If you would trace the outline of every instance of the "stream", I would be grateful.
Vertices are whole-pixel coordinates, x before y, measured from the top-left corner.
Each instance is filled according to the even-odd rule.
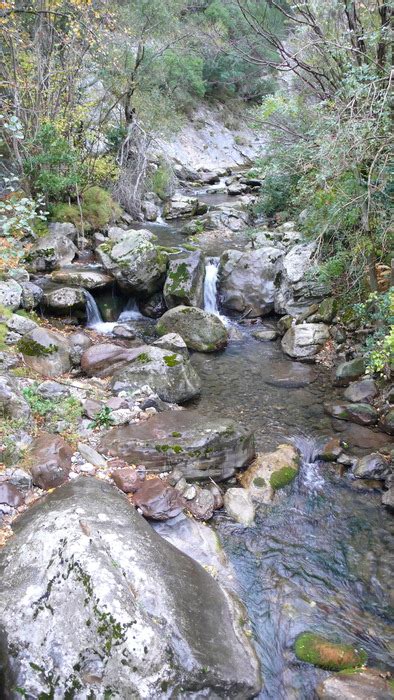
[[[394,532],[392,516],[380,504],[380,492],[356,489],[350,477],[342,474],[330,465],[312,460],[318,438],[333,435],[331,423],[323,410],[323,403],[333,391],[328,371],[322,367],[292,362],[282,354],[279,341],[263,343],[251,335],[257,327],[226,319],[231,339],[226,350],[220,353],[192,355],[192,362],[202,379],[202,397],[192,405],[209,418],[220,416],[235,419],[255,432],[257,450],[267,452],[284,442],[294,442],[302,453],[302,464],[298,478],[276,497],[275,505],[260,506],[254,526],[246,528],[231,521],[223,512],[216,514],[212,523],[234,568],[239,595],[248,610],[265,683],[259,698],[266,700],[308,700],[314,697],[314,688],[328,673],[297,661],[292,650],[294,639],[302,631],[313,630],[333,638],[358,644],[368,652],[368,666],[392,670],[393,631],[390,603],[390,590],[393,566]],[[220,314],[216,298],[217,258],[207,258],[204,302],[207,310]],[[161,244],[183,246],[179,226],[143,224],[158,235]],[[123,310],[123,318],[141,318],[134,300]],[[100,324],[100,319],[91,315],[90,325]],[[208,252],[213,256],[221,254],[219,249]],[[264,320],[264,325],[272,323],[272,319]],[[104,324],[108,330],[115,324]]]

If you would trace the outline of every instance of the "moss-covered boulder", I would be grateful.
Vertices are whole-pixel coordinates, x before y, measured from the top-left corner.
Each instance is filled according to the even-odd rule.
[[[144,230],[140,231],[123,231],[116,240],[111,239],[99,246],[96,251],[99,258],[105,269],[114,276],[121,288],[130,293],[149,297],[163,286],[168,262],[168,254],[153,243]]]
[[[350,644],[346,644],[331,641],[320,635],[310,632],[303,632],[295,639],[294,649],[296,656],[300,660],[328,670],[340,671],[344,669],[356,668],[364,665],[367,660],[367,655],[365,651]]]
[[[22,337],[17,346],[18,350],[23,354],[23,358],[26,365],[40,374],[47,377],[56,377],[71,370],[70,347],[66,338],[58,333],[46,329],[42,327],[37,327]]]
[[[345,362],[339,364],[335,370],[334,383],[337,386],[348,386],[350,382],[357,379],[363,375],[365,371],[365,362],[363,357],[357,357],[352,360]]]
[[[170,333],[178,333],[184,340],[188,348],[201,352],[214,352],[222,349],[227,345],[228,339],[228,332],[224,324],[219,317],[214,314],[195,307],[181,305],[169,310],[161,317],[156,326],[156,331],[160,336]]]
[[[197,251],[188,255],[183,255],[171,260],[169,264],[166,281],[164,287],[164,298],[168,308],[172,308],[181,305],[192,306],[202,308],[203,304],[204,281],[205,269],[204,260],[200,251]]]
[[[240,477],[240,482],[248,491],[253,500],[263,503],[269,503],[273,498],[275,491],[282,489],[293,481],[298,473],[300,461],[300,453],[294,446],[285,444],[278,447],[274,452],[268,453],[259,453],[252,464]]]
[[[327,413],[334,418],[341,420],[353,422],[360,425],[375,425],[378,419],[378,413],[374,407],[369,404],[363,403],[345,403],[347,402],[339,404],[325,404],[324,408]]]

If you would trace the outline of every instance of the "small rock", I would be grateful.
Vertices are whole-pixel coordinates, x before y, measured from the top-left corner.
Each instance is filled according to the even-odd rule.
[[[6,505],[15,508],[19,507],[23,503],[24,499],[23,495],[12,483],[4,482],[0,484],[0,505]]]
[[[133,502],[135,506],[141,509],[143,515],[154,520],[165,520],[177,516],[184,509],[184,501],[175,488],[174,488],[164,481],[157,477],[144,481],[141,487],[133,496]]]
[[[124,409],[118,409],[111,412],[111,424],[115,426],[124,425],[128,423],[142,412],[138,409],[137,411],[126,408]]]
[[[118,469],[116,469],[111,472],[111,476],[117,487],[125,493],[134,493],[139,490],[145,478],[145,472],[139,471],[134,468],[129,466]]]
[[[340,439],[336,438],[332,438],[320,447],[316,456],[317,459],[330,462],[338,459],[342,453],[342,448]]]
[[[188,509],[197,520],[209,520],[213,515],[215,501],[214,497],[212,493],[209,489],[198,489],[196,497],[188,503]]]
[[[55,381],[48,380],[43,382],[38,386],[37,391],[40,396],[45,399],[54,399],[66,396],[70,394],[69,388]]]
[[[96,471],[96,469],[94,465],[90,463],[86,462],[88,463],[85,463],[79,467],[79,471],[82,473],[90,475],[94,475]]]
[[[388,434],[390,435],[394,435],[394,409],[390,409],[380,420],[380,425],[382,430]]]
[[[255,509],[251,497],[245,489],[239,488],[231,488],[226,491],[224,498],[224,506],[229,516],[242,525],[249,526],[253,524],[255,515]]]
[[[87,399],[83,404],[83,408],[85,413],[90,419],[94,420],[99,413],[100,413],[104,406],[102,403],[91,399]]]
[[[78,451],[82,456],[86,460],[96,467],[106,467],[107,463],[103,456],[94,449],[88,445],[80,442],[77,447]]]
[[[378,419],[378,413],[371,405],[363,403],[345,403],[341,404],[324,404],[324,410],[332,417],[340,420],[349,421],[363,426],[374,425]]]
[[[344,398],[348,401],[355,403],[364,402],[368,402],[374,398],[377,394],[378,390],[374,381],[372,378],[366,378],[352,383],[351,383],[344,393]]]
[[[269,341],[273,341],[277,339],[278,335],[278,333],[274,330],[260,330],[262,331],[257,331],[252,333],[253,337],[259,340],[264,342]]]
[[[359,459],[357,464],[353,470],[353,473],[356,478],[363,479],[371,479],[384,480],[389,475],[391,470],[389,465],[379,453],[373,453]]]
[[[340,670],[360,667],[366,662],[367,654],[362,650],[360,650],[349,644],[344,644],[331,641],[319,635],[312,632],[304,632],[299,634],[295,641],[294,648],[296,657],[300,660],[328,670]]]
[[[214,510],[218,510],[222,508],[223,508],[224,502],[224,498],[223,493],[220,487],[215,483],[211,482],[207,487],[211,492],[213,494],[214,500]]]
[[[335,386],[348,386],[351,381],[357,379],[363,375],[365,371],[365,363],[363,357],[358,357],[350,361],[339,364],[335,372],[334,382],[333,382]]]

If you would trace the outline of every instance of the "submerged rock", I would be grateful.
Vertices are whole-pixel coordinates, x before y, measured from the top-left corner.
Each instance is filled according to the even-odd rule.
[[[112,697],[144,699],[182,695],[186,697],[229,697],[239,700],[255,697],[261,686],[258,664],[253,649],[241,625],[238,606],[201,566],[160,537],[113,486],[85,476],[62,487],[33,507],[14,524],[15,534],[0,553],[0,625],[2,629],[0,654],[4,664],[0,692],[5,698],[13,686],[21,687],[28,697],[39,697],[53,693],[53,679],[57,679],[55,693],[60,698],[71,696],[78,700],[91,696],[102,697],[111,691]]]
[[[163,290],[165,302],[168,309],[181,305],[203,308],[203,293],[205,270],[204,261],[200,251],[197,251],[188,255],[183,255],[171,260],[169,264],[166,281]]]
[[[228,250],[222,255],[219,270],[219,287],[222,303],[224,307],[240,312],[249,311],[249,316],[259,316],[267,314],[273,310],[276,290],[275,282],[278,271],[278,262],[283,254],[281,248],[267,247],[244,252],[237,250]]]
[[[176,468],[180,469],[188,479],[203,479],[211,477],[216,480],[224,480],[232,476],[236,470],[248,465],[255,455],[253,434],[229,420],[214,420],[203,417],[197,411],[190,411],[166,412],[155,415],[146,422],[110,430],[102,437],[100,449],[103,453],[122,458],[130,464],[144,464],[146,468],[155,472],[164,472]]]
[[[157,323],[156,328],[158,334],[162,336],[168,333],[178,333],[184,340],[188,348],[201,352],[213,352],[222,349],[226,346],[228,339],[228,333],[225,326],[219,317],[214,314],[195,307],[185,306],[178,306],[165,313]]]
[[[303,323],[303,324],[292,326],[285,334],[281,342],[283,351],[291,357],[300,360],[307,360],[312,358],[319,353],[323,346],[330,336],[328,326],[320,323]]]
[[[335,670],[339,671],[345,669],[354,668],[364,665],[367,659],[367,654],[362,649],[358,649],[352,645],[331,641],[319,635],[312,632],[302,632],[295,640],[294,648],[296,656],[300,660],[328,670]]]
[[[364,668],[348,673],[345,671],[340,674],[330,676],[323,681],[316,689],[316,693],[319,700],[392,700],[394,695],[391,684],[380,670]]]

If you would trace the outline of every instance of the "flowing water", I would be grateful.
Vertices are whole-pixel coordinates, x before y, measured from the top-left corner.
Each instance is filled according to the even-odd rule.
[[[299,475],[293,483],[277,495],[274,505],[260,506],[254,526],[246,528],[233,522],[223,513],[216,514],[212,524],[217,530],[225,551],[233,564],[239,595],[248,610],[257,651],[261,662],[265,685],[259,697],[263,700],[313,700],[314,687],[328,674],[309,665],[298,662],[292,650],[295,636],[303,630],[312,630],[360,645],[369,653],[369,665],[392,670],[393,620],[390,593],[393,565],[394,533],[392,516],[380,505],[380,492],[357,489],[349,476],[342,474],[332,466],[312,461],[317,439],[333,434],[331,423],[323,409],[323,402],[329,400],[332,391],[329,373],[323,368],[292,362],[283,355],[279,343],[262,343],[252,337],[253,326],[232,323],[229,330],[233,338],[224,353],[192,354],[192,362],[202,378],[202,396],[195,404],[208,419],[219,415],[237,420],[255,432],[257,450],[270,451],[283,442],[294,442],[300,449],[303,457]],[[204,300],[206,309],[219,314],[217,291],[217,258],[207,261]],[[179,240],[179,233],[171,227],[154,227],[161,243],[160,229],[164,231],[167,245],[174,233],[174,242]]]

